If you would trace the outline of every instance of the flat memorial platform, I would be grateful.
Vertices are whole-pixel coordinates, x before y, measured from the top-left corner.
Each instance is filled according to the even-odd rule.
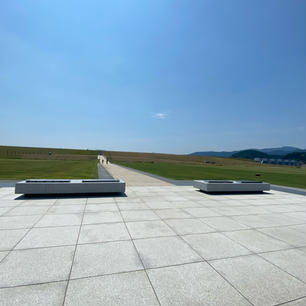
[[[0,188],[0,304],[4,306],[33,306],[37,305],[70,306],[132,306],[306,306],[306,276],[306,213],[305,196],[276,191],[257,194],[209,194],[198,192],[191,186],[127,186],[124,195],[105,196],[93,195],[71,196],[25,197],[14,194],[14,188]]]
[[[125,192],[125,182],[121,180],[113,179],[76,179],[72,180],[68,179],[30,179],[16,183],[15,190],[15,194],[75,194],[98,193],[121,193]]]
[[[205,192],[209,192],[213,193],[218,192],[258,192],[269,191],[270,189],[270,184],[268,183],[257,181],[251,181],[247,180],[243,181],[221,180],[195,180],[193,186]]]

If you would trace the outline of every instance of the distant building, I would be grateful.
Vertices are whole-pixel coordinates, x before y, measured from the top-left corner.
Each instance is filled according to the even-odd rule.
[[[301,166],[302,164],[302,162],[295,160],[282,159],[266,158],[261,158],[257,157],[253,159],[256,162],[268,164],[277,164],[281,165],[296,166]]]

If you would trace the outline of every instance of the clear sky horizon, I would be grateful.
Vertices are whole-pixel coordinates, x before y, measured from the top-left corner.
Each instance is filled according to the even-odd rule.
[[[306,91],[305,86],[306,28],[305,24],[306,0],[161,0],[33,1],[12,1],[0,2],[0,145],[60,147],[151,152],[180,153],[214,150],[237,150],[251,148],[277,147],[288,145],[306,148]]]

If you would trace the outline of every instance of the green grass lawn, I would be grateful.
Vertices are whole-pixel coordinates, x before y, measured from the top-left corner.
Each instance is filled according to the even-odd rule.
[[[136,169],[172,179],[181,180],[208,179],[228,179],[258,180],[265,181],[273,184],[287,186],[302,188],[306,187],[306,168],[280,167],[263,165],[243,167],[244,166],[223,166],[201,165],[180,164],[174,163],[155,163],[133,162],[113,162],[128,167]],[[260,173],[260,178],[254,175]]]
[[[97,155],[97,150],[72,149],[56,148],[51,148],[29,147],[8,146],[4,146],[0,145],[0,154],[1,158],[15,158],[19,156],[17,155],[24,154],[48,154],[48,152],[52,152],[52,154],[58,154],[79,155]]]
[[[13,179],[21,180],[19,179],[38,178],[45,178],[43,179],[52,178],[97,178],[97,160],[39,160],[17,159],[0,159],[0,179],[8,179],[15,180]]]

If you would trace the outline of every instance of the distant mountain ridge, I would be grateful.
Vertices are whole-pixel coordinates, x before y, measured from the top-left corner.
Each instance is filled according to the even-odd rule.
[[[283,146],[285,147],[273,148],[257,149],[257,150],[270,155],[286,155],[290,153],[297,152],[301,152],[306,150],[306,149],[301,149],[296,147],[288,146]]]
[[[223,151],[219,152],[215,151],[208,151],[204,152],[195,152],[188,155],[201,156],[207,156],[224,157],[230,157],[234,154],[240,152],[238,151]]]
[[[246,150],[240,151],[236,153],[233,154],[232,157],[237,158],[244,158],[248,159],[261,158],[268,158],[270,155],[261,151],[257,150],[249,149],[251,150]]]
[[[275,155],[269,154],[256,150],[244,150],[236,153],[231,156],[234,158],[238,158],[253,159],[257,158],[262,159],[268,159],[272,161],[270,162],[276,163],[275,159],[276,160],[282,160],[281,163],[283,163],[287,160],[288,163],[288,160],[293,160],[305,163],[306,161],[306,151],[297,151],[283,155]]]
[[[246,150],[234,151],[223,151],[217,152],[219,151],[211,151],[195,152],[188,155],[202,156],[206,156],[225,157],[231,157],[235,154],[242,151],[246,151],[250,150],[257,151],[264,153],[268,155],[273,155],[284,156],[291,153],[297,152],[301,152],[306,151],[306,149],[301,149],[296,147],[288,146],[284,146],[282,147],[274,148],[270,148],[258,149],[254,148]]]

